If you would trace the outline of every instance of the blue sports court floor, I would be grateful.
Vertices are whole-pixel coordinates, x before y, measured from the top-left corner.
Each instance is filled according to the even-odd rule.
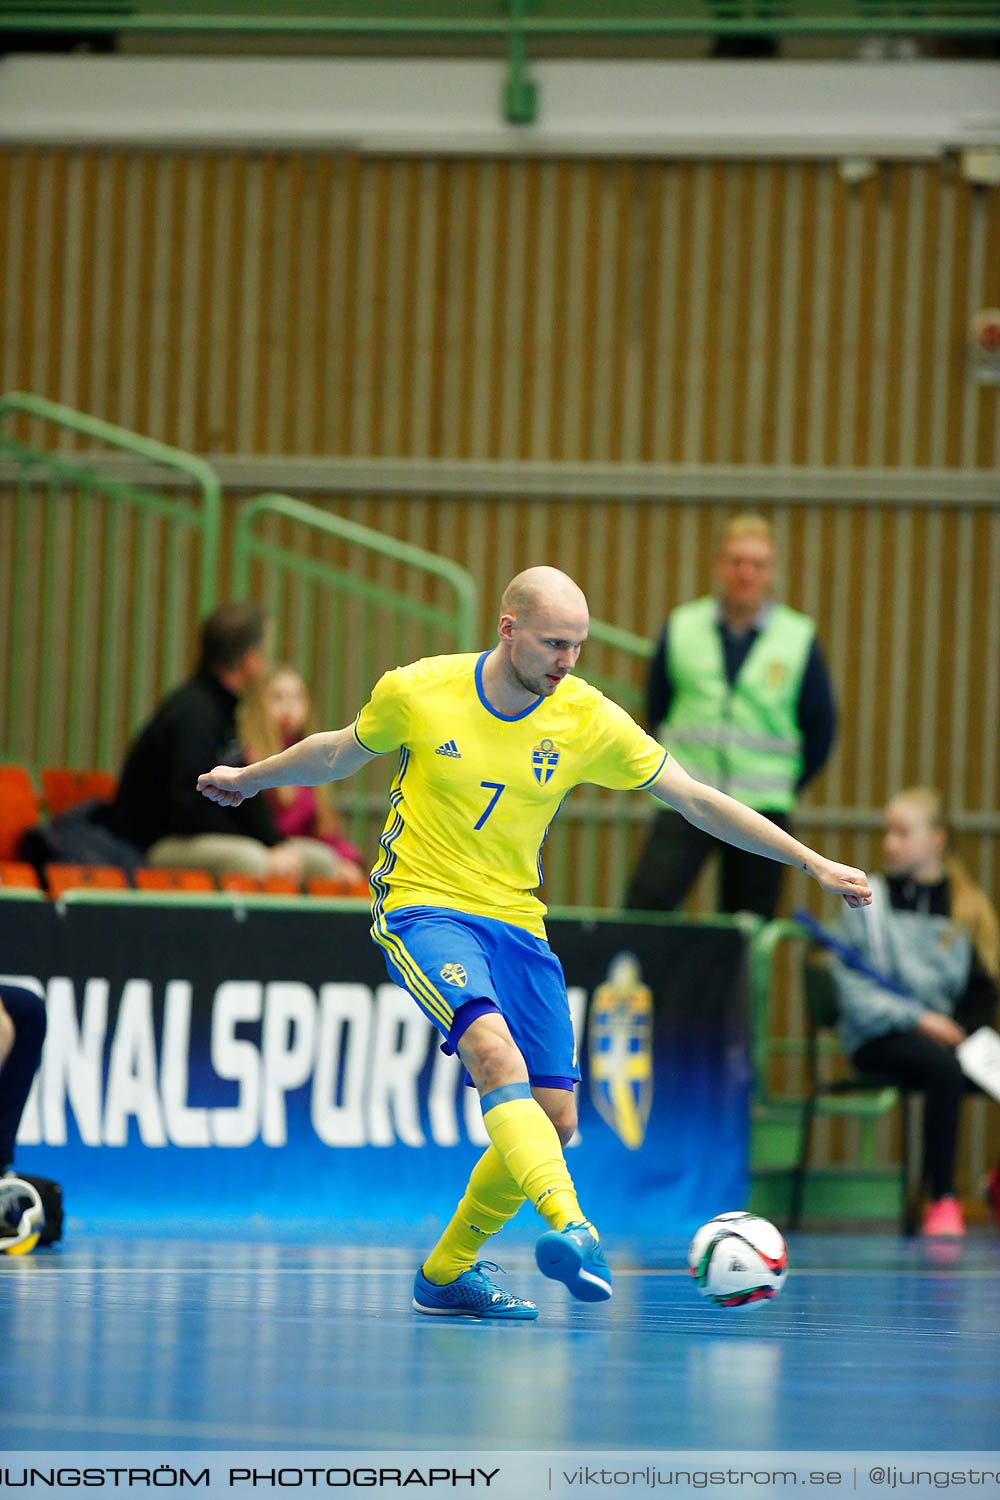
[[[714,1311],[701,1301],[686,1273],[682,1243],[611,1247],[617,1291],[610,1305],[583,1307],[536,1273],[527,1238],[500,1252],[511,1288],[538,1301],[541,1316],[535,1324],[505,1325],[420,1317],[408,1305],[416,1249],[370,1247],[297,1233],[283,1243],[246,1243],[235,1228],[231,1239],[207,1240],[70,1235],[63,1246],[0,1264],[0,1429],[6,1450],[419,1449],[829,1449],[990,1450],[1000,1447],[1000,1240],[993,1236],[931,1247],[887,1237],[800,1237],[790,1242],[791,1275],[775,1303],[739,1312]]]

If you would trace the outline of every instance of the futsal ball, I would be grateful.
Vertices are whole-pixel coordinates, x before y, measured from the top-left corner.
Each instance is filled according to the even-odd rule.
[[[34,1185],[11,1174],[0,1177],[0,1253],[23,1255],[29,1253],[37,1244],[45,1223],[42,1201]]]
[[[698,1229],[691,1242],[688,1253],[689,1269],[701,1294],[717,1307],[740,1307],[773,1299],[781,1291],[787,1272],[787,1250],[781,1233],[769,1221],[746,1212],[727,1212],[716,1217]]]

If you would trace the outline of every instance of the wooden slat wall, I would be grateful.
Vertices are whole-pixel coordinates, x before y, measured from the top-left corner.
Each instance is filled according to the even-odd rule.
[[[363,158],[352,154],[0,149],[0,388],[24,387],[196,451],[992,467],[1000,457],[996,393],[969,380],[963,332],[972,312],[1000,298],[1000,189],[968,185],[951,162],[890,163],[852,187],[831,163],[638,162]]]
[[[0,389],[25,388],[199,453],[318,454],[952,468],[994,470],[1000,465],[1000,395],[970,379],[964,332],[974,310],[1000,302],[1000,189],[969,186],[951,162],[890,163],[852,187],[831,163],[412,159],[341,154],[0,148]],[[782,549],[781,596],[817,617],[842,704],[838,751],[808,803],[830,809],[877,808],[894,787],[920,779],[942,786],[957,811],[994,813],[1000,804],[1000,514],[995,510],[849,505],[770,506]],[[360,498],[335,503],[337,511],[461,561],[482,584],[484,640],[502,583],[521,565],[543,559],[560,563],[586,586],[595,614],[651,636],[671,605],[709,586],[712,536],[725,508],[689,503]],[[580,900],[597,866],[600,899],[617,899],[640,828],[621,838],[622,800],[596,825],[565,811],[549,854],[549,899]],[[812,830],[804,831],[836,856],[877,867],[878,837],[849,826]],[[0,494],[0,662],[10,630],[11,495]],[[997,838],[968,832],[959,843],[985,888],[1000,895]],[[979,1106],[971,1114],[967,1177],[997,1148],[997,1122]],[[798,1007],[789,1002],[778,1024],[794,1031]],[[359,826],[370,845],[378,829],[372,813]],[[349,718],[356,704],[329,704],[331,717]],[[788,901],[807,894],[793,876]]]

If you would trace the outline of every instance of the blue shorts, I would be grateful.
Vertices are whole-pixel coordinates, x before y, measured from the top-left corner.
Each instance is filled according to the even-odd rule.
[[[527,1066],[532,1086],[571,1089],[580,1079],[574,1036],[562,966],[546,941],[514,925],[445,908],[414,906],[380,914],[371,932],[383,952],[390,977],[412,997],[445,1039],[442,1051],[452,1054],[466,1028],[483,1013],[501,1013]]]

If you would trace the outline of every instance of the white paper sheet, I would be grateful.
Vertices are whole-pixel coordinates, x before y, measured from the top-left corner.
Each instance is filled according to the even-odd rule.
[[[1000,1101],[1000,1035],[990,1027],[980,1027],[956,1047],[956,1055],[965,1074],[982,1089],[993,1097]]]

